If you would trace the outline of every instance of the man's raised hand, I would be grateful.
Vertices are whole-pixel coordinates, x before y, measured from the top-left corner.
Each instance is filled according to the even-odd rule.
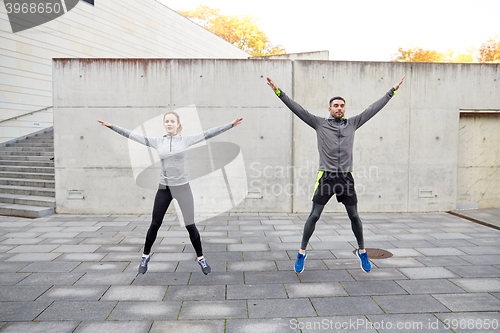
[[[394,84],[394,89],[397,90],[398,90],[398,89],[403,82],[405,78],[405,75],[403,75],[403,76],[395,86]]]
[[[273,90],[274,91],[278,89],[278,85],[271,79],[268,76],[267,78],[267,83]]]

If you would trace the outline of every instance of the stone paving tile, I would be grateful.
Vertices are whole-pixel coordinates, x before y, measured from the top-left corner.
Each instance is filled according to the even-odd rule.
[[[468,262],[460,257],[454,256],[447,256],[445,257],[415,257],[416,260],[426,266],[469,266],[469,270],[470,269],[471,263]]]
[[[143,321],[145,320],[149,321],[158,320],[174,320],[178,317],[182,302],[178,301],[158,301],[154,302],[148,301],[137,301],[127,302],[120,301],[114,309],[108,319],[109,321],[120,320],[139,320]]]
[[[205,255],[206,262],[211,266],[212,272],[226,272],[227,270],[228,262],[225,260],[219,260],[218,256],[213,256],[210,254]],[[194,261],[181,261],[177,266],[175,272],[197,272],[195,273],[201,272],[201,267]],[[240,258],[241,260],[241,253]]]
[[[446,293],[459,293],[466,292],[455,284],[446,279],[424,279],[422,280],[404,280],[394,281],[397,283],[410,294],[423,294]]]
[[[363,281],[386,280],[394,280],[407,279],[407,277],[395,268],[388,268],[374,269],[368,274],[359,268],[355,269],[348,269],[347,272],[357,281]]]
[[[266,284],[279,282],[282,283],[296,283],[300,282],[298,276],[299,275],[292,271],[280,271],[276,272],[244,272],[244,278],[245,284]]]
[[[72,273],[87,272],[100,272],[117,273],[122,272],[126,269],[130,262],[83,262],[71,270]],[[137,268],[139,264],[138,262],[135,270],[137,271]],[[62,265],[62,262],[57,264]]]
[[[393,332],[417,333],[422,332],[447,332],[451,333],[451,331],[446,327],[444,323],[439,320],[432,314],[390,314],[386,315],[367,315],[368,321],[365,323],[364,328],[368,328],[372,330],[372,333],[375,330],[382,333]]]
[[[36,286],[59,285],[72,285],[80,279],[84,275],[83,271],[79,273],[33,273],[25,279],[19,282],[17,285],[22,286]]]
[[[319,297],[342,296],[348,296],[346,290],[342,287],[340,283],[336,282],[324,283],[301,283],[285,284],[285,288],[289,298]]]
[[[320,316],[336,316],[351,315],[382,314],[383,312],[379,306],[374,301],[371,297],[366,296],[350,297],[341,297],[311,298],[311,301],[319,317]]]
[[[269,245],[267,244],[253,243],[248,243],[246,244],[228,244],[228,251],[237,251],[241,252],[246,251],[244,252],[255,251],[260,251],[258,252],[266,251],[270,251]]]
[[[271,319],[254,319],[240,320],[242,319],[227,320],[226,325],[226,332],[247,333],[293,333],[300,333],[299,325],[295,319],[296,318],[273,318]]]
[[[136,274],[126,273],[118,273],[92,272],[86,274],[76,282],[76,285],[81,286],[110,285],[130,285],[135,278]]]
[[[248,312],[249,318],[272,318],[287,317],[310,316],[316,316],[316,313],[309,299],[262,299],[254,300],[248,299]]]
[[[228,272],[245,271],[278,271],[275,262],[271,261],[245,261],[239,262],[228,262],[227,268]]]
[[[18,262],[23,261],[27,262],[42,261],[51,261],[62,255],[61,253],[20,253],[13,256],[5,260],[8,261]]]
[[[322,260],[310,260],[306,259],[304,266],[304,271],[309,270],[328,270],[328,268]],[[293,260],[279,261],[275,261],[277,266],[280,271],[294,271],[295,259],[295,257]]]
[[[377,265],[375,266],[381,268],[396,267],[424,267],[424,265],[415,258],[410,258],[390,257],[392,258],[388,258],[381,260],[377,260],[373,261],[372,259],[372,264]],[[355,263],[357,263],[359,268],[359,261]],[[372,271],[374,271],[373,267],[372,266]]]
[[[33,320],[52,303],[49,301],[40,301],[36,302],[28,301],[21,301],[17,300],[12,302],[4,301],[1,302],[0,311],[0,321],[12,321],[25,321],[29,322]]]
[[[103,301],[161,301],[165,295],[167,287],[163,286],[111,286],[106,292],[102,298]]]
[[[465,266],[455,266],[449,267],[448,265],[447,269],[462,277],[500,277],[500,269],[493,266],[475,266],[471,267]]]
[[[449,312],[448,308],[443,305],[430,295],[399,295],[397,296],[374,296],[373,298],[378,305],[387,313],[408,313],[406,314],[417,313],[442,312]]]
[[[499,263],[500,261],[500,255],[482,255],[480,256],[462,256],[461,258],[470,263],[474,265],[495,265]]]
[[[73,333],[94,333],[98,332],[115,333],[148,333],[151,326],[151,321],[135,321],[113,322],[101,322],[83,321]]]
[[[0,273],[0,286],[12,286],[16,284],[20,281],[27,277],[30,273]]]
[[[460,287],[468,292],[500,292],[500,278],[463,278],[461,279],[450,279],[450,281],[454,283]]]
[[[59,257],[58,256],[57,261],[88,261],[97,262],[103,259],[106,255],[105,253],[56,253]]]
[[[9,272],[14,273],[19,271],[30,264],[29,262],[12,262],[0,261],[0,271],[4,273],[8,273]]]
[[[109,286],[84,287],[74,286],[55,286],[48,290],[37,299],[37,301],[45,300],[48,301],[71,301],[75,300],[84,301],[96,301],[100,300],[103,295],[109,288]]]
[[[427,279],[448,278],[453,278],[458,277],[457,275],[447,269],[443,267],[423,267],[421,268],[399,268],[399,270],[410,279]]]
[[[345,270],[335,269],[331,270],[319,271],[310,270],[306,270],[301,273],[297,275],[301,282],[305,283],[316,282],[321,282],[344,281],[354,281],[353,277]]]
[[[365,316],[357,315],[359,316],[335,316],[327,317],[305,318],[295,318],[290,321],[290,327],[300,329],[302,333],[321,333],[325,332],[366,333],[372,333],[375,331],[370,327],[369,322]]]
[[[3,302],[28,301],[32,301],[36,300],[36,299],[50,288],[49,283],[44,286],[0,286],[0,299],[3,304]]]
[[[4,327],[1,330],[2,333],[48,333],[46,332],[55,333],[72,333],[78,325],[80,323],[77,321],[70,321],[68,322],[13,322],[9,323]]]
[[[486,293],[468,293],[466,294],[432,294],[433,297],[443,304],[449,309],[454,312],[482,311],[498,311],[500,304],[500,299]]]
[[[441,320],[445,326],[450,328],[456,333],[489,332],[497,331],[500,326],[500,312],[467,312],[465,313],[436,313],[435,316]]]
[[[201,286],[191,285],[189,286],[169,286],[165,295],[164,300],[179,300],[177,301],[188,300],[205,301],[216,300],[214,301],[224,300],[226,296],[226,285],[208,285]]]
[[[243,257],[245,261],[246,260],[250,261],[267,260],[290,260],[290,258],[287,253],[286,251],[279,251],[275,252],[267,252],[263,253],[257,252],[243,252],[242,258]]]
[[[180,314],[178,318],[182,320],[189,319],[224,319],[243,318],[247,318],[247,306],[245,300],[228,300],[224,301],[184,301],[182,307]]]
[[[340,283],[350,296],[373,295],[390,295],[394,294],[401,295],[405,295],[408,293],[395,282],[393,281],[362,281],[350,282],[346,281]]]
[[[189,281],[189,285],[213,285],[224,284],[228,285],[233,284],[244,284],[243,272],[214,272],[206,276],[200,272],[198,274],[192,273]]]
[[[97,320],[102,321],[106,319],[116,305],[117,302],[105,302],[101,301],[97,302],[81,301],[55,301],[42,313],[35,319],[42,321],[53,321],[80,320]]]
[[[180,320],[176,321],[165,321],[155,320],[149,333],[154,333],[175,332],[182,333],[180,332],[199,333],[225,333],[225,325],[224,320],[190,320],[184,321]],[[229,330],[226,332],[230,332]]]
[[[156,286],[179,285],[187,285],[191,275],[192,274],[188,272],[170,273],[156,273],[148,271],[146,274],[138,274],[133,281],[132,285],[137,286],[142,286],[140,285],[149,286]],[[137,274],[137,270],[135,270],[133,274]]]
[[[282,283],[278,284],[261,284],[253,285],[249,284],[239,285],[227,285],[227,299],[268,299],[283,298],[287,298],[287,294],[284,287]]]

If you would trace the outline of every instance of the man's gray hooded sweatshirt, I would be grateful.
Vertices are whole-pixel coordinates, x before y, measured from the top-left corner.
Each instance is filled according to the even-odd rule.
[[[204,140],[207,140],[220,134],[232,128],[232,123],[219,126],[194,135],[187,135],[183,136],[179,134],[171,135],[165,135],[162,137],[147,137],[112,124],[111,129],[120,134],[130,139],[139,143],[156,149],[160,159],[162,168],[159,184],[169,186],[178,186],[186,184],[189,182],[187,174],[185,170],[185,154],[188,147]]]
[[[279,97],[290,110],[307,124],[316,130],[319,155],[319,170],[323,171],[343,173],[351,172],[353,169],[353,144],[355,131],[370,119],[387,104],[394,94],[395,89],[391,88],[384,96],[372,104],[360,114],[346,119],[346,118],[337,119],[331,115],[327,118],[317,116],[310,113],[297,103],[288,97],[284,92],[279,89],[275,92]]]

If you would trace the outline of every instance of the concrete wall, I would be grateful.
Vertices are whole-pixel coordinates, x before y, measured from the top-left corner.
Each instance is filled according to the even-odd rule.
[[[76,7],[65,15],[47,23],[18,33],[12,33],[4,4],[0,4],[0,121],[52,105],[52,58],[106,57],[137,58],[248,58],[248,54],[160,3],[154,0],[107,0],[97,1],[94,7],[81,0]],[[24,135],[39,130],[39,126],[52,126],[52,113],[38,113],[15,121],[0,123],[0,142]]]
[[[500,207],[500,116],[462,116],[460,119],[459,139],[458,182],[458,203],[465,204],[475,204],[477,208]]]
[[[358,114],[387,91],[406,73],[406,80],[396,95],[381,112],[357,131],[354,152],[354,176],[362,212],[405,212],[444,211],[456,208],[457,201],[459,133],[459,108],[490,108],[500,105],[498,65],[354,62],[269,60],[169,60],[165,59],[143,60],[77,60],[59,59],[54,61],[54,113],[57,211],[61,213],[150,213],[155,191],[138,185],[133,156],[128,140],[105,128],[98,126],[96,120],[100,119],[149,134],[149,121],[171,110],[178,110],[185,124],[199,122],[199,129],[205,129],[243,117],[243,124],[209,142],[229,142],[240,147],[243,161],[238,178],[246,177],[249,197],[230,211],[249,212],[309,212],[318,163],[317,145],[315,132],[291,113],[265,83],[268,75],[285,91],[312,113],[328,117],[328,100],[334,95],[343,96],[347,100],[346,116]],[[67,190],[82,190],[86,194],[83,200],[67,199]],[[344,211],[334,198],[327,206],[326,211]],[[189,110],[196,110],[199,119],[185,117]],[[155,135],[162,135],[160,121]],[[143,152],[146,159],[155,152]],[[217,192],[215,198],[226,194]]]

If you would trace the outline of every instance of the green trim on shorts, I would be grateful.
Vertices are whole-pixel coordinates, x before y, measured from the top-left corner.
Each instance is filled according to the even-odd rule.
[[[315,192],[316,192],[317,188],[319,185],[319,181],[322,176],[324,172],[323,170],[319,170],[318,173],[317,179],[315,185],[312,198],[310,199],[313,200]]]

